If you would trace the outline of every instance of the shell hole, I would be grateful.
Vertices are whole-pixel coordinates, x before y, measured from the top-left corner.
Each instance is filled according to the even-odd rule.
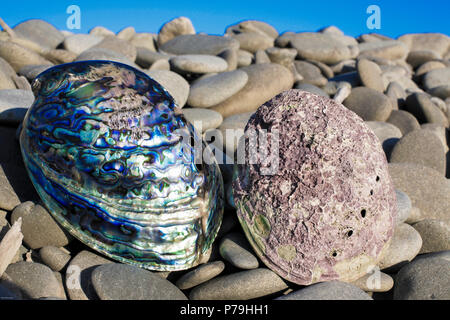
[[[352,229],[351,231],[350,229],[347,233],[347,237],[351,237],[353,233]]]
[[[379,176],[376,176],[376,180],[377,182],[381,179],[380,178]]]
[[[332,256],[335,257],[337,256],[337,252],[335,249],[332,253]]]
[[[372,196],[374,192],[372,191],[374,190],[370,190],[370,195]]]
[[[361,212],[361,217],[364,218],[365,218],[366,214],[366,209],[362,209]]]
[[[202,164],[198,164],[196,163],[195,165],[197,169],[199,172],[203,170],[203,165]]]

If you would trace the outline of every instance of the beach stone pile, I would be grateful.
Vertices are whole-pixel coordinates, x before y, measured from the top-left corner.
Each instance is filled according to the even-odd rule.
[[[24,240],[8,261],[0,257],[0,299],[245,299],[363,299],[387,300],[394,299],[450,299],[450,163],[449,143],[450,99],[450,39],[448,35],[436,33],[406,34],[395,39],[376,33],[362,34],[356,38],[346,35],[334,25],[314,32],[281,32],[265,22],[250,20],[227,26],[222,36],[198,33],[189,18],[181,17],[167,22],[157,33],[138,32],[130,26],[116,34],[102,26],[95,27],[87,34],[78,34],[58,29],[43,20],[29,20],[0,32],[0,164],[0,251],[15,222],[20,224]],[[68,62],[100,59],[121,62],[142,70],[165,87],[190,121],[194,122],[207,140],[215,132],[221,132],[225,143],[227,129],[234,129],[242,135],[249,119],[262,104],[289,89],[299,89],[341,104],[361,118],[378,140],[387,160],[387,169],[395,191],[397,214],[394,218],[392,237],[376,264],[357,279],[346,279],[301,285],[285,279],[264,264],[248,241],[238,220],[231,190],[233,178],[232,165],[221,165],[228,200],[218,237],[202,264],[189,270],[173,272],[153,272],[113,261],[86,247],[58,225],[40,201],[25,171],[17,138],[24,115],[34,100],[30,82],[41,72],[52,66]],[[233,158],[239,138],[237,134],[224,148],[229,157]],[[380,190],[391,188],[381,179]],[[274,187],[273,194],[281,192]]]

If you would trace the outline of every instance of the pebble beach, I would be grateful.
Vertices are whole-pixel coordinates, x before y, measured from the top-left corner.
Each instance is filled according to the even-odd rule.
[[[88,34],[59,30],[45,21],[32,19],[10,27],[1,19],[0,44],[0,235],[0,300],[256,300],[450,300],[450,36],[439,33],[414,33],[392,38],[374,32],[354,37],[344,34],[337,26],[329,26],[313,32],[281,32],[263,21],[249,20],[230,24],[221,36],[198,33],[188,17],[178,17],[162,25],[159,31],[138,32],[131,26],[115,33],[102,26],[93,27]],[[238,218],[233,197],[233,165],[220,164],[226,200],[222,223],[212,247],[195,268],[178,271],[150,271],[110,259],[79,241],[58,224],[40,199],[30,180],[22,159],[19,137],[25,115],[35,99],[32,89],[33,78],[55,65],[88,60],[109,60],[129,65],[143,72],[158,82],[169,92],[184,115],[206,139],[217,130],[225,140],[227,130],[238,130],[243,133],[249,120],[261,105],[290,89],[299,89],[341,105],[359,117],[375,136],[393,186],[396,211],[390,242],[376,262],[362,277],[351,281],[332,280],[303,285],[289,281],[267,266],[249,242]],[[227,155],[234,155],[239,137],[234,141],[218,141]],[[379,190],[389,190],[387,184]]]

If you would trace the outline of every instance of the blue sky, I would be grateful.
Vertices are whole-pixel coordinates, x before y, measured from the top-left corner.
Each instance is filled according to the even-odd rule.
[[[246,19],[256,19],[271,23],[279,32],[288,31],[313,31],[329,25],[336,25],[347,34],[353,36],[374,31],[393,37],[412,32],[439,32],[450,35],[450,0],[429,0],[425,1],[409,0],[372,0],[368,1],[324,0],[309,0],[285,1],[281,0],[237,1],[229,0],[221,1],[211,0],[207,1],[151,0],[115,0],[103,1],[89,0],[51,1],[47,0],[15,1],[1,0],[0,15],[11,27],[22,21],[32,18],[44,19],[60,29],[67,29],[66,22],[69,16],[66,12],[67,6],[74,4],[81,8],[81,29],[72,31],[87,33],[93,26],[102,25],[116,32],[131,25],[139,32],[158,32],[161,25],[175,17],[183,15],[191,19],[197,32],[204,32],[212,34],[222,34],[227,26]],[[369,16],[366,12],[367,7],[372,4],[379,5],[381,12],[381,30],[369,30],[365,24]]]

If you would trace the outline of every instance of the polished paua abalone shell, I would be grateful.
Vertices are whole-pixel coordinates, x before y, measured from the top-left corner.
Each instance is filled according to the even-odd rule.
[[[196,164],[195,142],[206,147],[191,124],[186,121],[168,92],[158,83],[142,72],[124,64],[108,61],[83,61],[56,66],[40,74],[32,83],[35,99],[24,120],[20,143],[25,164],[32,181],[45,205],[57,221],[82,242],[108,256],[120,261],[153,270],[182,270],[196,265],[211,245],[221,224],[224,201],[222,178],[217,164]]]

